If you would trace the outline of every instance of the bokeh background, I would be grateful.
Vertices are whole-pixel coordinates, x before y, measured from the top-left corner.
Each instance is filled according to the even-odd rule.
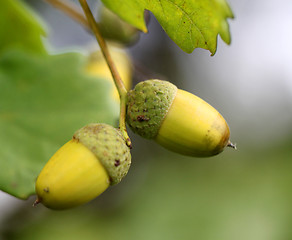
[[[133,83],[144,80],[146,76],[163,78],[174,83],[180,88],[187,90],[201,97],[215,107],[226,118],[231,130],[231,140],[237,144],[238,150],[227,149],[218,156],[204,159],[185,157],[168,151],[151,142],[130,133],[134,146],[132,153],[133,164],[129,173],[122,183],[110,189],[93,201],[76,209],[58,212],[49,210],[42,206],[32,209],[33,197],[25,201],[17,199],[0,191],[0,239],[55,239],[102,239],[153,239],[248,240],[285,240],[292,239],[292,69],[292,14],[292,2],[288,0],[272,1],[228,0],[236,18],[229,20],[232,42],[228,47],[219,37],[217,53],[212,58],[207,50],[197,49],[191,54],[186,54],[169,39],[151,14],[149,25],[149,34],[141,34],[139,43],[128,48],[135,64],[143,67],[144,73],[136,73]],[[47,40],[53,52],[76,50],[80,51],[90,45],[95,44],[93,37],[73,21],[42,1],[34,1],[26,0],[46,22],[49,33]]]

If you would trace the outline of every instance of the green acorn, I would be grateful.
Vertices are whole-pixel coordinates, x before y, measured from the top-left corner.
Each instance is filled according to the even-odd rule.
[[[36,181],[36,187],[37,199],[34,205],[41,202],[50,209],[64,209],[73,207],[87,202],[95,198],[107,189],[110,185],[114,185],[120,182],[127,173],[131,163],[131,157],[129,148],[126,145],[123,137],[118,129],[106,124],[89,124],[76,132],[71,140],[58,150],[47,163],[40,173]]]
[[[139,30],[126,22],[113,12],[104,6],[99,7],[99,25],[101,33],[106,40],[117,42],[126,45],[131,45],[135,43],[139,40],[140,36],[140,34]]]
[[[229,140],[230,132],[227,123],[217,110],[200,98],[188,92],[179,89],[170,82],[154,79],[141,82],[135,86],[135,88],[128,93],[127,114],[127,122],[132,131],[145,138],[152,139],[164,147],[172,151],[185,155],[200,157],[206,157],[215,155],[223,151],[226,146],[235,147]]]

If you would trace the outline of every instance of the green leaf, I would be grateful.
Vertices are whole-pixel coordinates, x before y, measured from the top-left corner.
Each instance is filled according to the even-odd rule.
[[[42,41],[42,37],[45,33],[43,27],[39,24],[40,20],[35,15],[25,4],[17,0],[7,0],[1,1],[0,14],[0,53],[5,50],[12,47],[16,47],[30,51],[41,53],[46,52]]]
[[[171,0],[139,0],[141,1],[133,0],[101,0],[105,5],[124,20],[141,30],[147,33],[147,28],[144,19],[144,11],[148,10],[152,12],[171,39],[183,50],[188,53],[191,53],[197,47],[209,50],[212,54],[215,54],[217,46],[217,36],[219,33],[221,37],[228,45],[230,42],[230,38],[229,27],[226,19],[233,17],[232,11],[225,0]]]
[[[43,55],[33,55],[19,51],[11,51],[5,53],[0,59],[0,127],[1,131],[0,138],[0,189],[19,198],[25,199],[34,192],[34,182],[41,169],[58,148],[70,140],[76,130],[91,122],[103,122],[114,125],[119,113],[118,106],[111,97],[110,91],[111,86],[109,81],[87,76],[82,70],[85,60],[84,56],[74,53],[51,56]]]

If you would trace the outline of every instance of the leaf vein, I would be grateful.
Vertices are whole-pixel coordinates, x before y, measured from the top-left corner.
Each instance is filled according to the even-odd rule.
[[[191,40],[193,44],[195,43],[192,39],[191,32],[192,34],[192,24],[195,27],[200,34],[204,40],[205,42],[206,40],[206,39],[203,33],[200,29],[195,23],[188,13],[180,6],[179,5],[174,3],[170,0],[164,0],[167,2],[173,5],[183,13],[187,18],[188,19],[189,19],[191,27],[190,25],[190,34]],[[162,0],[158,0],[160,1]]]

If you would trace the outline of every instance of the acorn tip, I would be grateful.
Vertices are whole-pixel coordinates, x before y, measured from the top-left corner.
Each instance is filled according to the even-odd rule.
[[[41,199],[37,197],[37,198],[33,204],[32,206],[35,207],[40,203],[41,203]]]
[[[236,144],[231,143],[233,142],[228,141],[227,146],[228,147],[230,147],[236,150],[237,150],[237,148]]]

